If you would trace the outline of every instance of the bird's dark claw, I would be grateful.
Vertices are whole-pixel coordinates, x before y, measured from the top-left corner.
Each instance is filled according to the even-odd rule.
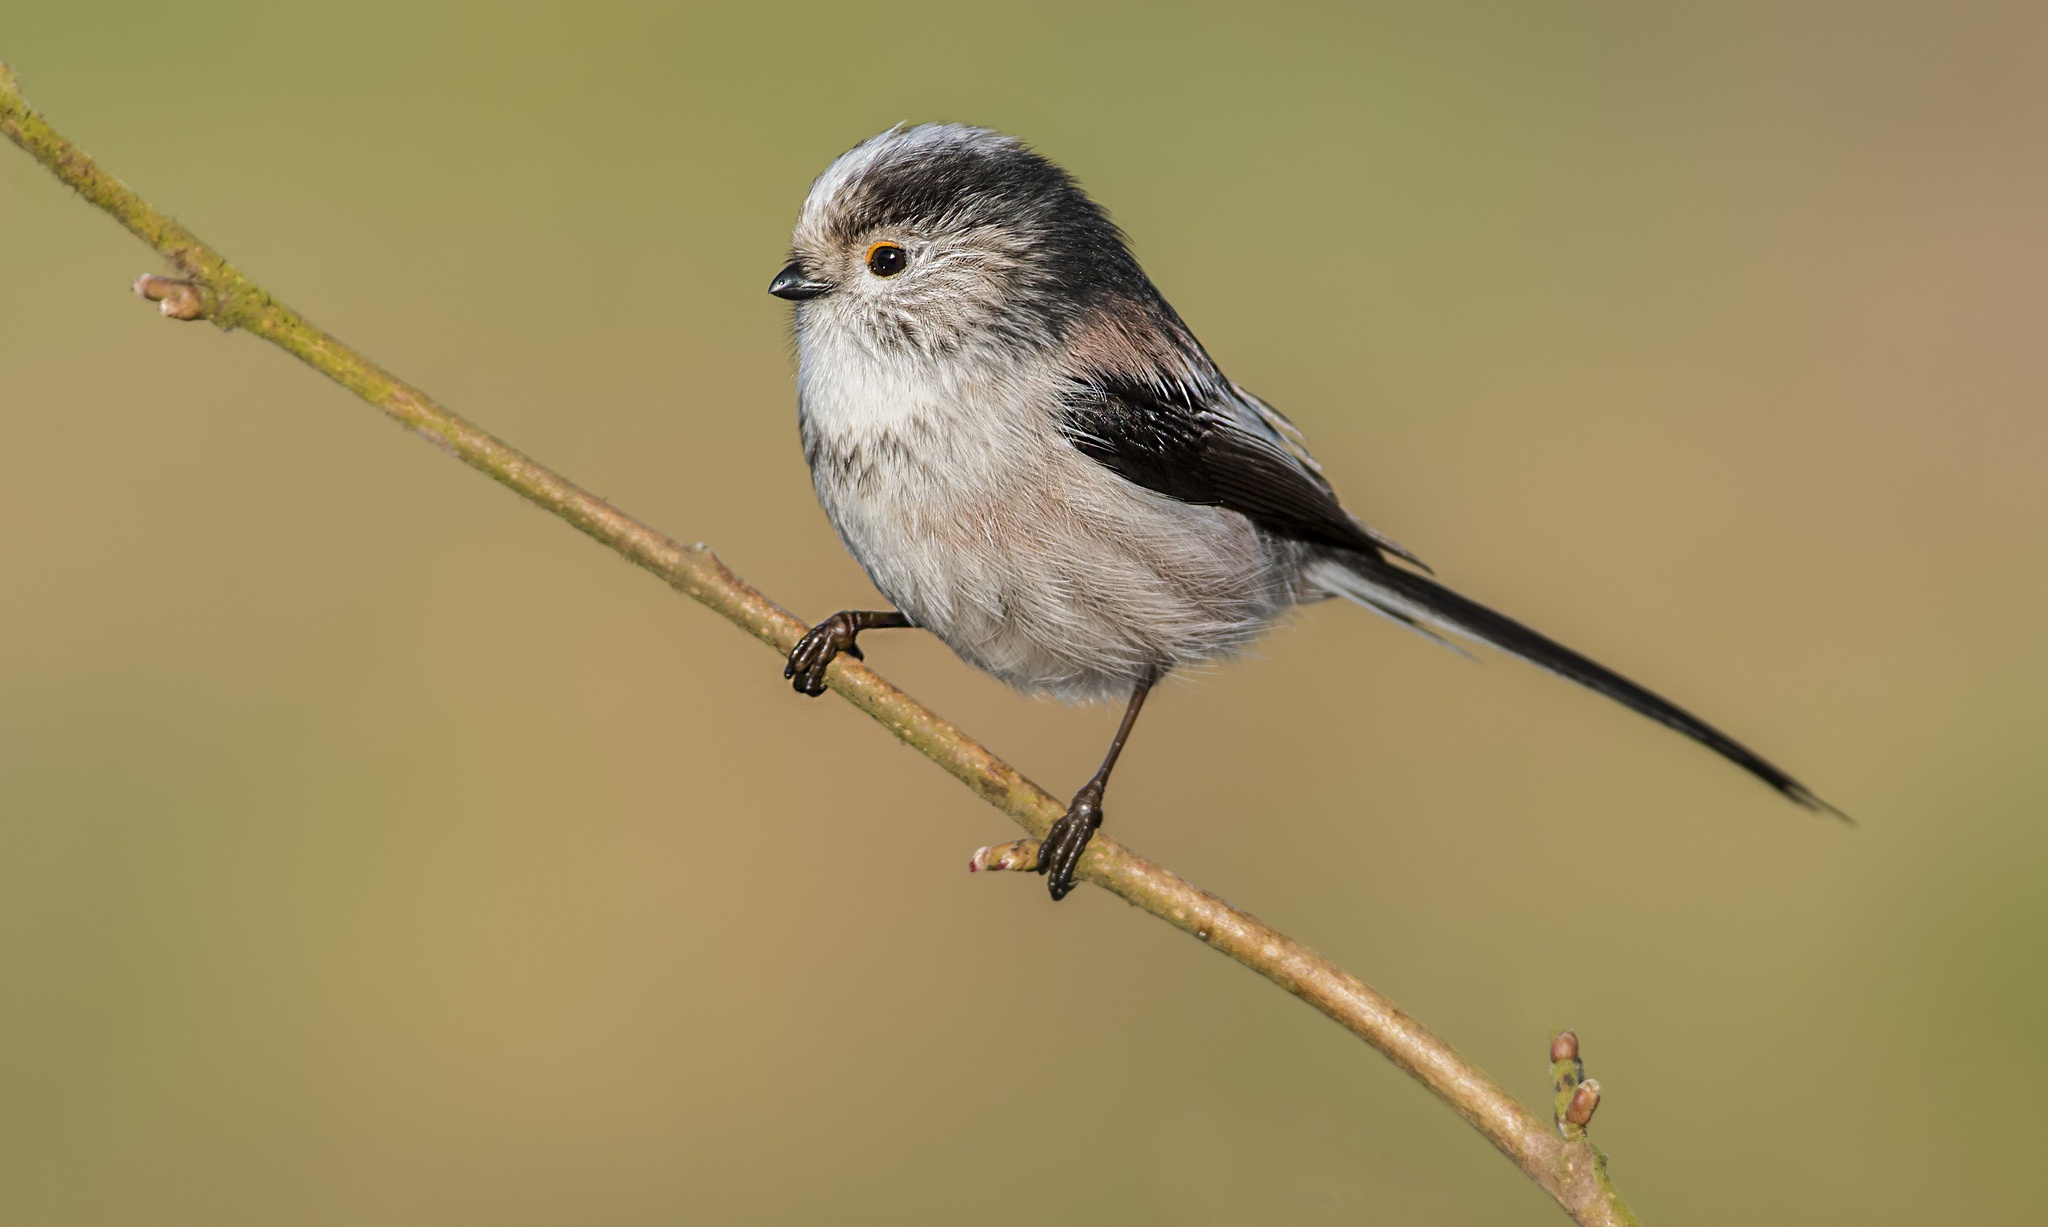
[[[832,661],[842,654],[858,659],[865,659],[856,642],[858,630],[850,613],[843,611],[834,615],[810,630],[791,652],[784,670],[784,678],[792,680],[795,691],[814,697],[822,695],[826,690],[825,674]]]
[[[1048,876],[1048,890],[1054,902],[1063,899],[1075,886],[1074,871],[1093,834],[1103,821],[1102,801],[1103,786],[1100,780],[1092,780],[1073,799],[1066,814],[1056,822],[1042,842],[1037,873]]]

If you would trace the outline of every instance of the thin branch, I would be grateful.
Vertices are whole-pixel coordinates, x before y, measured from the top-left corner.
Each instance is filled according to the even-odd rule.
[[[165,258],[182,278],[143,277],[134,288],[176,319],[209,319],[222,329],[241,329],[272,342],[389,415],[786,655],[807,626],[736,577],[704,544],[685,546],[621,512],[438,404],[280,303],[179,223],[155,209],[54,130],[23,98],[12,70],[0,64],[0,130],[51,172]],[[1077,875],[1186,932],[1294,993],[1364,1040],[1446,1102],[1582,1224],[1636,1224],[1606,1176],[1603,1158],[1584,1136],[1598,1084],[1580,1080],[1575,1037],[1568,1062],[1552,1051],[1560,1095],[1592,1093],[1587,1107],[1567,1097],[1553,1128],[1378,992],[1308,948],[1107,838],[1095,838]],[[1065,807],[983,746],[857,661],[842,656],[828,675],[829,686],[1037,836],[1043,836]],[[1036,846],[1021,841],[976,854],[975,868],[1014,868],[1036,862]]]

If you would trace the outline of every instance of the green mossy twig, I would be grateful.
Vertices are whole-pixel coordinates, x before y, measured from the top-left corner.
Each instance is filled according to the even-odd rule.
[[[807,626],[736,577],[704,544],[683,545],[628,516],[440,405],[277,301],[184,226],[160,212],[64,138],[25,102],[12,69],[0,63],[0,131],[81,196],[119,222],[192,282],[198,304],[190,315],[254,334],[282,348],[396,420],[786,654]],[[1077,875],[1165,920],[1278,984],[1352,1031],[1444,1100],[1582,1224],[1614,1226],[1638,1223],[1606,1180],[1603,1157],[1582,1136],[1562,1138],[1477,1068],[1380,994],[1313,951],[1105,837],[1095,838]],[[1063,813],[1065,806],[971,738],[860,663],[842,656],[827,676],[830,687],[1038,837]]]

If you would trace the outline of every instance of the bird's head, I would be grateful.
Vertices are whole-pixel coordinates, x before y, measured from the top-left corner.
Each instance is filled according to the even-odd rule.
[[[866,140],[837,159],[813,184],[795,229],[789,263],[771,282],[770,293],[796,302],[799,334],[818,329],[845,332],[876,354],[935,356],[988,345],[1019,352],[1058,345],[1075,323],[1115,296],[1138,300],[1155,297],[1117,228],[1067,173],[1014,138],[981,128],[929,124],[895,128]]]

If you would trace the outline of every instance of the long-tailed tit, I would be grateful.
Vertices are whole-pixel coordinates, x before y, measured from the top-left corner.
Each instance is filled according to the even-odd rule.
[[[1341,596],[1435,639],[1439,631],[1480,641],[1586,686],[1700,742],[1803,806],[1832,809],[1781,769],[1681,708],[1548,638],[1435,582],[1412,554],[1347,513],[1293,426],[1272,407],[1227,379],[1141,269],[1116,226],[1065,172],[1009,136],[965,126],[926,125],[885,131],[838,158],[812,186],[794,232],[790,261],[768,288],[796,305],[800,434],[819,499],[843,540],[896,611],[841,611],[812,630],[790,655],[785,674],[802,694],[821,695],[827,666],[865,630],[907,626],[930,630],[963,659],[1022,690],[1076,701],[1128,695],[1128,709],[1104,760],[1044,842],[1039,865],[1060,899],[1101,816],[1104,787],[1149,689],[1172,670],[1233,654],[1294,605]]]

